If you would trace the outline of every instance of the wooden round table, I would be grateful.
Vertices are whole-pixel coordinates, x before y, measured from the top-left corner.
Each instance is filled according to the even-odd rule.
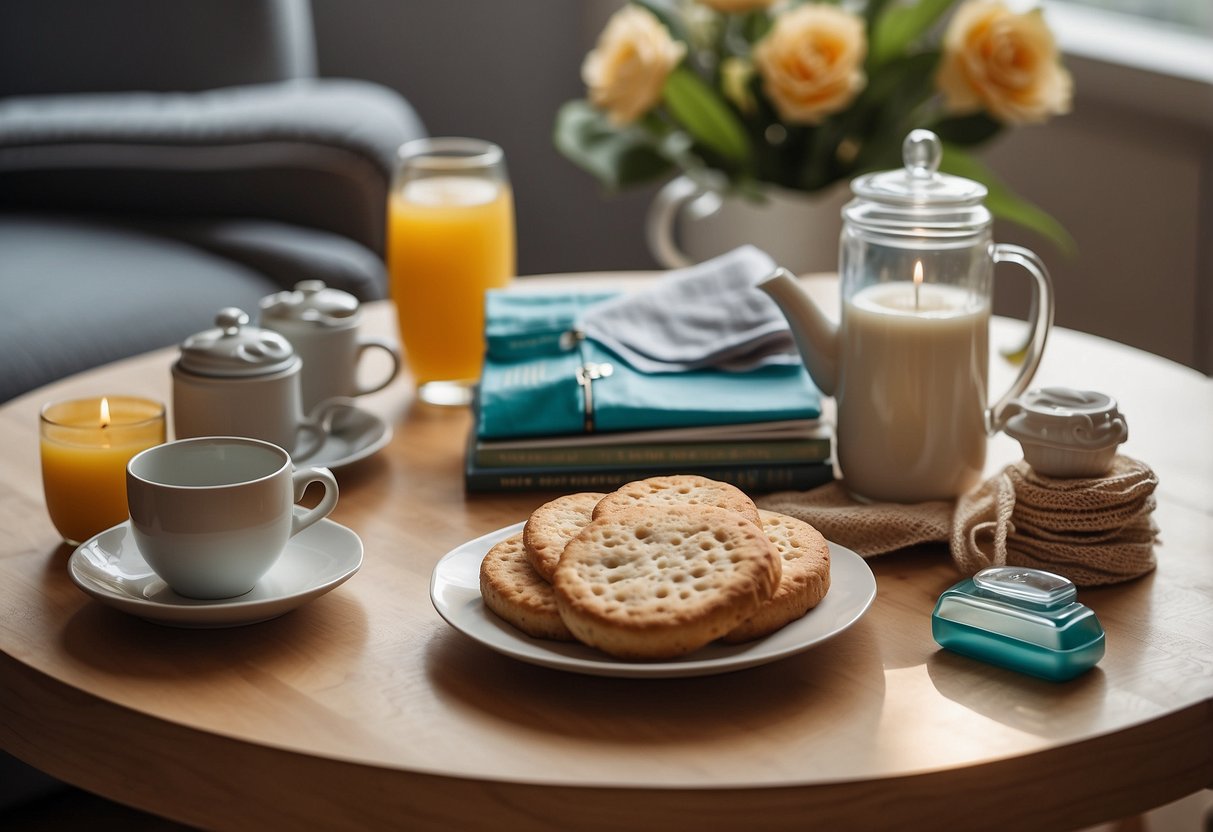
[[[36,411],[44,401],[70,396],[125,392],[169,400],[171,349],[120,362],[44,388],[0,407],[0,747],[57,777],[112,799],[207,828],[620,829],[1068,829],[1142,811],[1213,784],[1213,381],[1192,370],[1105,340],[1056,329],[1034,385],[1061,384],[1105,391],[1118,399],[1131,428],[1123,452],[1148,462],[1159,473],[1157,571],[1125,584],[1079,592],[1107,628],[1107,655],[1094,670],[1064,685],[1041,681],[938,650],[928,618],[938,594],[960,578],[941,545],[872,558],[879,593],[869,612],[852,629],[805,653],[735,674],[679,679],[620,679],[585,676],[523,664],[489,650],[449,627],[431,607],[427,585],[436,562],[455,545],[522,519],[551,494],[465,495],[461,472],[470,414],[419,405],[404,378],[361,402],[394,426],[394,438],[381,453],[338,472],[343,493],[332,519],[357,531],[366,547],[362,571],[336,590],[279,619],[233,630],[182,630],[151,624],[102,605],[78,591],[65,572],[69,554],[45,516],[39,473]],[[991,443],[990,473],[1020,456],[1018,445],[1002,435]],[[370,304],[366,327],[385,336],[395,332],[391,307]],[[1012,339],[1014,323],[996,320],[995,345]],[[1002,389],[1012,369],[996,361],[991,387]],[[546,279],[553,285],[589,285],[590,277]],[[813,290],[827,297],[834,284],[814,279]]]

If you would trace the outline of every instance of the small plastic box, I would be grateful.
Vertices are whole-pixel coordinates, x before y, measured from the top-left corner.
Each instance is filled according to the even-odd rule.
[[[943,592],[932,614],[932,634],[942,647],[964,655],[1052,681],[1064,681],[1075,677],[1093,667],[1105,653],[1105,632],[1093,610],[1076,601],[1076,587],[1067,578],[1041,570],[1018,567],[994,567],[983,570]]]

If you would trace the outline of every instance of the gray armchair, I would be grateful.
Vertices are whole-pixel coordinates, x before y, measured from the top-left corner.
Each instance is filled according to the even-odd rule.
[[[397,93],[368,82],[316,78],[310,8],[305,0],[8,0],[0,5],[0,316],[0,401],[91,366],[170,344],[208,325],[221,306],[255,307],[256,299],[305,279],[322,279],[365,300],[384,297],[384,213],[392,163],[399,143],[424,134],[419,118]]]
[[[262,295],[317,277],[367,300],[384,296],[384,211],[391,167],[398,144],[424,132],[409,104],[393,91],[365,82],[316,78],[310,6],[301,0],[7,0],[0,4],[0,402],[91,366],[174,343],[210,325],[217,310],[233,304],[251,310]],[[0,810],[57,784],[0,753]]]

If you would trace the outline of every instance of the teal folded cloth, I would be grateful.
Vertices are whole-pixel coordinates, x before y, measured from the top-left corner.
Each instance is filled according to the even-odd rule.
[[[739,373],[710,368],[665,372],[643,372],[577,327],[586,310],[613,297],[613,293],[540,292],[524,288],[488,292],[486,299],[486,359],[477,398],[477,434],[480,439],[494,439],[707,426],[819,418],[820,396],[801,364],[772,364]]]

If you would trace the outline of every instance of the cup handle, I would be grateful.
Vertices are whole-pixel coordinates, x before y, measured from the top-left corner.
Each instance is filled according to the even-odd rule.
[[[308,418],[297,425],[295,448],[291,451],[292,459],[305,459],[313,455],[322,448],[327,437],[328,431],[326,427],[316,419]],[[306,441],[300,441],[300,435],[308,437]]]
[[[400,367],[400,356],[398,351],[392,344],[383,340],[370,338],[359,341],[357,357],[355,364],[360,364],[363,354],[369,349],[380,349],[387,353],[391,361],[391,370],[381,382],[367,387],[358,387],[355,394],[360,396],[379,391],[388,385],[398,374]]]
[[[1026,343],[1026,352],[1017,377],[1009,389],[987,412],[987,429],[990,434],[1000,431],[1015,409],[1009,405],[1027,389],[1039,365],[1054,318],[1054,299],[1051,278],[1044,264],[1037,255],[1023,247],[1006,244],[994,244],[991,250],[991,256],[994,263],[1009,262],[1020,266],[1030,273],[1035,280],[1030,316],[1031,330]]]
[[[295,471],[292,476],[295,504],[302,499],[307,488],[312,482],[319,482],[324,486],[325,494],[318,505],[302,514],[293,516],[292,520],[290,536],[294,536],[331,513],[337,504],[339,491],[337,482],[332,472],[326,468],[303,468]]]
[[[682,268],[692,265],[696,262],[680,249],[674,237],[675,220],[686,206],[690,215],[697,219],[709,216],[720,210],[722,202],[718,194],[703,187],[685,176],[679,176],[663,186],[653,199],[646,217],[646,240],[650,252],[663,268]]]

